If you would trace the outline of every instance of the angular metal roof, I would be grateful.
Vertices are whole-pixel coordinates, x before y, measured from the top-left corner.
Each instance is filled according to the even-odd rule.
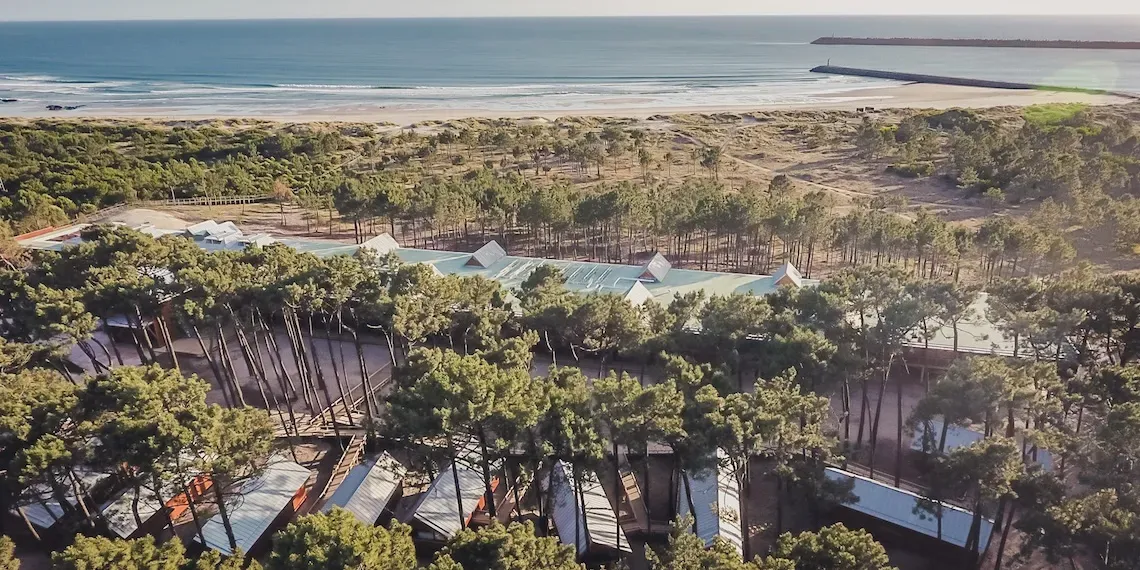
[[[933,538],[937,538],[938,522],[934,515],[916,508],[922,502],[922,498],[913,493],[848,472],[829,467],[825,471],[827,478],[836,481],[854,481],[853,493],[859,500],[843,506],[856,511]],[[941,540],[965,549],[973,519],[973,513],[959,507],[943,503],[942,530]],[[983,518],[979,534],[979,551],[984,550],[993,529],[993,521]]]
[[[379,456],[353,468],[338,488],[322,508],[322,512],[327,512],[336,507],[341,507],[349,511],[363,524],[374,525],[395,493],[406,474],[406,468],[385,451]]]
[[[743,553],[743,534],[741,525],[739,484],[727,468],[714,467],[711,471],[694,476],[686,474],[692,493],[695,512],[691,514],[695,519],[697,535],[710,547],[718,536],[734,547],[738,552]],[[690,515],[688,492],[683,481],[679,481],[678,498],[678,516]]]
[[[655,296],[639,281],[633,283],[623,296],[624,299],[632,305],[639,306],[650,300]]]
[[[140,523],[144,524],[157,514],[163,506],[153,491],[146,488],[139,488],[137,507],[138,518],[136,520],[134,503],[136,495],[134,489],[128,488],[100,507],[100,511],[110,530],[123,539],[128,538],[138,530]]]
[[[293,499],[298,490],[302,488],[310,476],[308,469],[292,461],[281,461],[270,464],[259,477],[248,482],[242,486],[241,494],[230,501],[228,513],[232,529],[238,548],[248,553],[274,521]],[[227,556],[233,554],[221,516],[219,513],[203,524],[202,533],[205,538],[205,545]]]
[[[450,465],[439,473],[426,492],[422,494],[413,510],[412,517],[445,538],[450,538],[464,528],[483,497],[485,488],[481,470],[477,465],[479,460],[477,454],[470,454]],[[462,498],[463,512],[458,512],[457,492],[455,482],[456,474],[459,481],[459,492]]]
[[[984,435],[964,427],[952,425],[947,429],[945,451],[948,452],[956,448],[968,446],[984,438]],[[921,422],[916,425],[912,435],[911,450],[924,452],[924,436],[926,432],[926,424]],[[931,428],[929,436],[932,444],[929,450],[936,453],[941,436],[942,424],[941,420],[931,420]]]
[[[400,244],[388,233],[383,233],[362,243],[360,247],[370,249],[381,255],[386,255],[400,248]]]
[[[983,434],[965,427],[952,425],[947,429],[945,449],[947,453],[956,448],[968,446],[985,438]],[[924,452],[924,436],[926,432],[926,423],[917,423],[912,436],[911,449],[915,451]],[[1029,461],[1039,464],[1048,471],[1053,469],[1053,459],[1050,452],[1044,449],[1038,449],[1035,457],[1028,457]],[[936,451],[941,437],[942,421],[936,419],[930,421],[930,452]]]
[[[671,264],[661,253],[657,252],[642,268],[640,278],[654,281],[655,282],[660,282],[664,280],[672,267]]]
[[[34,526],[43,529],[50,529],[66,512],[54,495],[50,486],[42,483],[37,483],[27,487],[27,493],[42,500],[22,506],[23,513]],[[107,474],[93,471],[84,467],[75,468],[75,474],[85,489],[89,490],[111,476]],[[77,502],[71,485],[65,485],[65,500],[72,506],[76,506]],[[20,507],[11,509],[13,513],[19,514]]]
[[[566,289],[580,293],[610,293],[623,296],[630,291],[632,281],[639,281],[653,296],[654,300],[664,305],[670,304],[675,296],[701,291],[708,296],[737,294],[766,295],[778,289],[774,276],[681,269],[672,269],[665,273],[658,272],[659,279],[642,279],[646,266],[535,258],[506,255],[496,243],[490,242],[473,255],[469,253],[399,247],[393,251],[404,263],[428,265],[441,275],[479,276],[500,282],[505,289],[518,288],[534,269],[543,265],[550,265],[559,269],[566,278]],[[324,239],[282,237],[276,242],[300,251],[323,257],[354,254],[364,246]],[[23,247],[56,251],[79,240],[67,238],[84,226],[74,225],[49,235],[31,237],[19,242]],[[206,251],[244,249],[245,243],[221,244],[198,239],[194,242]],[[804,287],[818,284],[817,280],[803,279]],[[391,244],[382,238],[381,243]]]
[[[64,517],[65,512],[59,501],[54,496],[49,486],[42,484],[28,486],[27,493],[43,499],[43,501],[22,506],[23,515],[35,526],[41,529],[50,529],[60,518]],[[74,494],[68,487],[66,497],[69,504],[76,505]],[[11,511],[18,514],[21,507],[16,507]]]
[[[466,264],[469,266],[475,266],[483,268],[488,268],[506,256],[506,251],[493,239],[472,254]]]
[[[786,286],[803,287],[803,278],[799,271],[790,262],[782,265],[773,273],[773,280],[777,286]]]
[[[632,551],[628,540],[618,524],[618,518],[604,489],[594,472],[585,472],[581,486],[583,502],[580,506],[575,497],[575,480],[571,467],[561,461],[554,463],[554,484],[551,496],[554,523],[561,542],[570,545],[576,545],[578,554],[584,554],[593,544],[628,553]]]
[[[218,224],[216,221],[211,219],[188,226],[185,231],[190,235],[196,237],[208,235],[213,230],[217,230]]]

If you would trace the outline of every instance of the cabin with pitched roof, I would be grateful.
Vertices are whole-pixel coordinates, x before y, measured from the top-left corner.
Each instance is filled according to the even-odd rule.
[[[229,501],[228,518],[238,549],[247,554],[257,552],[260,547],[265,546],[274,528],[286,518],[292,516],[307,498],[306,484],[311,474],[308,469],[292,461],[272,461],[260,475],[242,485],[240,494]],[[219,513],[202,525],[202,537],[195,538],[206,546],[227,556],[234,555],[222,517]]]
[[[633,552],[630,543],[619,523],[618,516],[606,490],[595,473],[588,471],[580,474],[580,483],[569,463],[558,461],[552,467],[553,486],[549,494],[551,503],[550,510],[559,539],[564,544],[575,546],[580,558],[593,558],[606,557]],[[549,484],[544,476],[543,485]]]
[[[322,507],[321,512],[327,512],[337,506],[350,512],[361,522],[368,525],[374,525],[400,491],[402,481],[407,473],[407,469],[389,454],[385,452],[353,468],[348,474],[337,489]]]

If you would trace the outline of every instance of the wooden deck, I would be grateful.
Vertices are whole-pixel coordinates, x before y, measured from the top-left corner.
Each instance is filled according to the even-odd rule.
[[[618,471],[622,490],[621,499],[618,509],[620,523],[627,534],[644,533],[650,531],[650,524],[644,498],[642,494],[634,472],[623,450],[619,455]]]
[[[362,436],[353,436],[334,469],[329,480],[319,495],[313,510],[319,510],[344,481],[350,471],[360,463],[360,459],[363,454],[366,439]]]

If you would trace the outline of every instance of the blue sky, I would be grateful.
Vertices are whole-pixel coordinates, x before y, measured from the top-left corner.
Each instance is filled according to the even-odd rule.
[[[573,0],[562,2],[547,0],[126,0],[0,0],[0,20],[71,20],[265,18],[363,17],[518,16],[687,15],[710,14],[1122,14],[1140,14],[1140,2],[1133,0],[957,0],[952,2],[923,0],[798,0],[794,2],[767,0]]]

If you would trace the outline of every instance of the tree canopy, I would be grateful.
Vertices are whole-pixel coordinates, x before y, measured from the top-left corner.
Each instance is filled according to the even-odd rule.
[[[361,570],[410,570],[416,568],[415,550],[411,538],[409,527],[397,523],[390,528],[365,525],[349,512],[339,508],[335,508],[326,514],[313,514],[300,518],[275,535],[271,554],[266,564],[266,570],[302,570],[320,568],[351,568]]]

